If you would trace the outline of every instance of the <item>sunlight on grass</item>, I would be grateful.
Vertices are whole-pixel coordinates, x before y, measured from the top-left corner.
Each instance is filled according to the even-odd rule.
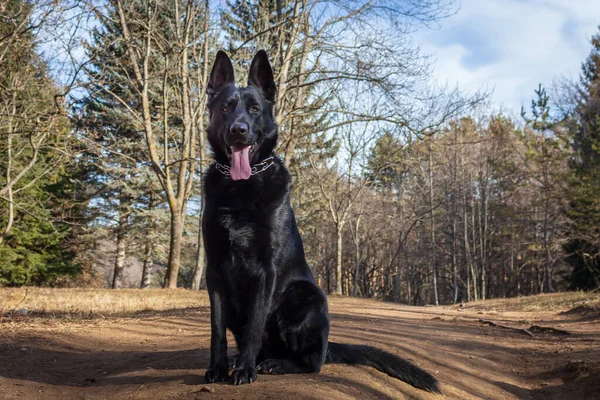
[[[592,308],[596,307],[600,307],[600,293],[588,292],[566,292],[560,293],[545,294],[506,299],[495,299],[468,303],[464,304],[470,309],[481,310],[495,309],[499,311],[566,311],[578,306],[584,306]]]
[[[208,297],[205,291],[199,292],[181,289],[170,290],[158,289],[121,289],[117,290],[103,289],[61,289],[28,287],[30,288],[0,288],[0,315],[18,311],[30,313],[59,314],[95,314],[110,315],[132,313],[144,311],[160,311],[174,309],[181,309],[206,306],[209,304]]]
[[[199,292],[182,289],[169,290],[161,289],[142,290],[138,289],[89,289],[77,288],[61,289],[28,287],[30,288],[0,288],[0,315],[22,312],[34,314],[67,314],[75,316],[95,315],[110,316],[136,313],[146,311],[155,311],[176,310],[208,306],[209,300],[206,291]],[[484,311],[493,309],[499,311],[565,311],[580,306],[595,308],[600,307],[600,293],[582,292],[568,292],[564,293],[546,294],[507,299],[495,299],[464,304],[468,309]]]

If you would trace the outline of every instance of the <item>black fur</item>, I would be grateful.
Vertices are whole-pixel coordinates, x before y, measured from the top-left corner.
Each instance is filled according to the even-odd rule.
[[[280,159],[275,158],[275,163],[264,171],[244,180],[234,181],[220,172],[214,164],[208,169],[205,181],[205,202],[202,226],[208,263],[206,275],[211,304],[211,362],[205,376],[208,383],[230,380],[235,384],[251,383],[257,379],[257,372],[278,374],[318,372],[325,362],[368,365],[419,388],[435,392],[439,391],[435,378],[407,361],[373,347],[328,343],[329,320],[326,296],[316,284],[305,260],[303,247],[289,199],[290,176]],[[229,148],[234,145],[256,145],[249,162],[254,165],[272,154],[277,140],[277,128],[273,116],[273,104],[276,94],[272,70],[265,52],[259,51],[252,62],[246,88],[235,88],[232,63],[222,50],[217,55],[208,86],[210,119],[208,137],[216,161],[227,166],[229,162]],[[227,327],[233,334],[240,352],[230,378],[226,336]],[[242,135],[239,129],[240,125],[244,127]]]

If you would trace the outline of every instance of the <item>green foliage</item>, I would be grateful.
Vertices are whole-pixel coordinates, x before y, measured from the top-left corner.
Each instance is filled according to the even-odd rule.
[[[568,196],[570,201],[567,214],[571,221],[569,235],[570,239],[565,246],[565,250],[571,255],[568,259],[574,269],[570,277],[571,287],[576,288],[591,289],[600,287],[598,276],[600,276],[600,122],[600,77],[598,73],[600,69],[600,32],[592,38],[592,51],[583,65],[577,96],[575,110],[570,120],[569,138],[573,146],[574,154],[572,161],[572,173],[569,180]]]
[[[66,240],[69,236],[70,230],[68,226],[61,225],[57,228],[46,222],[28,216],[21,219],[19,228],[14,230],[0,249],[0,285],[52,285],[59,278],[66,275],[76,275],[81,269],[73,262],[74,252],[66,248]]]
[[[68,275],[77,275],[81,270],[75,261],[74,232],[70,222],[78,220],[82,208],[71,201],[75,192],[79,188],[68,171],[63,169],[21,192],[21,198],[26,199],[29,205],[17,213],[13,228],[0,248],[0,285],[54,285],[59,278]],[[4,225],[6,221],[6,215],[1,215],[0,222]]]
[[[543,131],[551,128],[552,125],[550,121],[550,108],[549,103],[550,99],[544,87],[540,84],[536,90],[535,89],[536,99],[532,99],[531,108],[532,117],[530,120],[527,116],[524,109],[521,110],[521,115],[532,128],[539,131]]]
[[[384,188],[390,190],[399,190],[402,183],[402,176],[406,171],[406,167],[403,162],[409,147],[402,144],[397,137],[390,132],[384,132],[377,140],[370,154],[368,159],[369,179],[374,181],[378,187]]]
[[[90,203],[87,211],[93,223],[108,229],[95,229],[93,234],[85,238],[90,241],[98,240],[108,235],[112,237],[120,232],[130,233],[141,230],[144,236],[149,235],[151,218],[148,212],[151,196],[160,190],[151,170],[144,166],[146,145],[142,126],[131,109],[141,115],[141,102],[131,82],[134,72],[127,62],[126,48],[122,38],[122,29],[118,21],[117,6],[113,4],[108,8],[110,17],[95,29],[87,49],[91,62],[87,67],[87,73],[90,79],[89,94],[75,105],[82,114],[78,120],[78,132],[86,144],[81,160],[89,167],[84,179]],[[145,13],[143,3],[135,2],[127,5],[127,12],[136,15]],[[151,83],[151,94],[161,90],[154,79]],[[152,99],[157,111],[161,108],[156,95]],[[141,242],[135,250],[127,246],[129,255],[133,250],[141,251],[143,247]],[[158,64],[164,62],[158,54],[152,61]],[[161,15],[166,19],[170,10],[165,9]],[[142,34],[133,32],[135,38],[139,38]],[[166,22],[164,30],[169,29]]]
[[[294,11],[292,2],[281,0],[227,0],[227,5],[221,13],[221,26],[225,36],[226,50],[232,57],[234,64],[236,79],[238,83],[244,86],[246,82],[246,74],[253,56],[259,49],[267,49],[271,55],[279,54],[281,39],[278,35],[284,35],[289,36],[289,30],[281,29],[274,29],[279,19],[277,6],[281,4],[281,17],[283,21],[291,17]],[[275,69],[279,60],[275,60]]]
[[[0,119],[0,188],[7,192],[0,200],[0,285],[22,285],[26,284],[53,285],[61,276],[77,274],[80,270],[74,261],[75,257],[72,222],[79,222],[83,208],[78,202],[76,194],[79,190],[77,183],[78,166],[67,155],[73,143],[69,121],[56,106],[55,94],[62,92],[49,77],[48,66],[38,54],[34,35],[24,27],[22,32],[15,31],[16,26],[28,27],[24,19],[33,3],[20,1],[10,1],[3,6],[6,18],[0,19],[0,37],[13,34],[16,39],[1,44],[8,46],[0,75],[0,96],[6,112]],[[21,176],[11,185],[7,184]]]

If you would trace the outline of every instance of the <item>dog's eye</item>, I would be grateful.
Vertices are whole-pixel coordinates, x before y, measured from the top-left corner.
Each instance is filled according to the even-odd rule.
[[[221,111],[225,113],[229,111],[229,105],[224,105],[221,109]]]
[[[258,106],[257,105],[253,105],[252,107],[251,105],[251,111],[254,113],[258,113],[260,110]]]

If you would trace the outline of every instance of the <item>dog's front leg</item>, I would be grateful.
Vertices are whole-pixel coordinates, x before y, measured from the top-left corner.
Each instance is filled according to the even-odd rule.
[[[211,309],[211,356],[210,365],[205,375],[205,382],[210,383],[228,381],[229,377],[228,372],[227,347],[226,330],[227,325],[228,309],[224,286],[219,277],[211,268],[207,268],[207,287],[209,292]]]
[[[262,345],[262,341],[265,330],[266,321],[270,310],[274,285],[274,275],[270,272],[266,272],[256,279],[255,295],[252,300],[248,310],[248,321],[240,346],[240,354],[237,360],[236,367],[232,374],[232,380],[234,385],[239,385],[253,382],[257,379],[256,366],[256,359]]]

